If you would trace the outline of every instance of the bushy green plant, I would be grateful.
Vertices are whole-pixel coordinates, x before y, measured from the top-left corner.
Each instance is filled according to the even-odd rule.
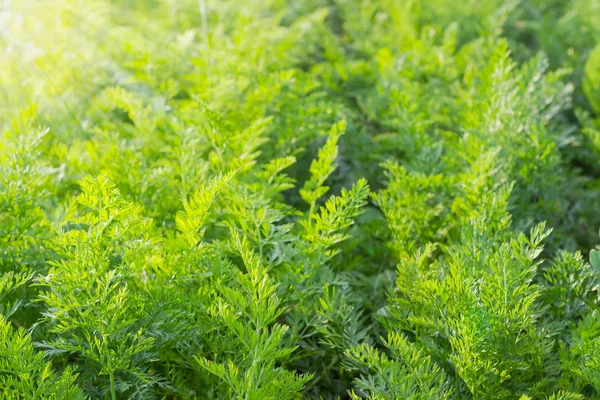
[[[0,397],[8,399],[570,399],[600,398],[600,252],[598,248],[600,171],[600,29],[598,0],[536,1],[356,0],[143,0],[58,0],[49,2],[27,0],[0,5],[0,353]]]

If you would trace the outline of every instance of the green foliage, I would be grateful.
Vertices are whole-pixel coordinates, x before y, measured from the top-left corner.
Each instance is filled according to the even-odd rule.
[[[600,398],[600,250],[597,232],[600,228],[600,1],[596,0],[541,1],[359,0],[143,0],[55,0],[46,4],[25,0],[0,5],[0,364],[0,397],[10,399],[542,399],[567,400]]]
[[[283,312],[276,291],[277,287],[269,277],[257,254],[253,253],[246,239],[233,232],[232,237],[233,245],[240,254],[246,271],[234,273],[233,281],[226,286],[217,280],[215,287],[214,305],[208,311],[215,320],[215,325],[223,325],[224,331],[219,332],[218,343],[225,346],[221,351],[223,355],[231,353],[227,359],[215,361],[204,358],[196,358],[200,366],[224,381],[225,387],[218,392],[221,398],[274,399],[295,399],[311,376],[300,376],[276,366],[276,362],[289,357],[295,349],[280,347],[288,327],[275,322]],[[230,347],[232,343],[236,344],[234,348]]]
[[[69,222],[53,243],[60,260],[51,262],[51,269],[41,283],[48,288],[39,297],[48,308],[43,317],[48,326],[49,340],[42,343],[47,352],[54,354],[68,353],[86,366],[85,374],[88,379],[102,379],[114,399],[117,392],[126,392],[132,385],[140,395],[153,380],[147,365],[152,357],[153,339],[144,334],[143,325],[138,325],[143,319],[143,309],[137,296],[129,291],[128,282],[142,268],[145,256],[151,248],[147,235],[150,228],[148,221],[139,217],[139,209],[123,200],[119,192],[103,175],[95,179],[86,179],[81,182],[82,192],[75,200],[87,211]]]
[[[86,398],[82,391],[74,385],[75,377],[71,368],[66,369],[61,375],[57,375],[52,369],[51,364],[44,360],[43,354],[34,350],[29,334],[22,329],[14,330],[4,318],[0,315],[0,334],[3,340],[0,345],[0,393],[4,399],[47,399],[52,400],[65,399],[82,400]]]
[[[367,376],[357,379],[356,388],[365,394],[362,398],[377,399],[396,399],[400,398],[423,399],[452,399],[452,389],[443,370],[432,361],[430,356],[425,355],[405,338],[401,334],[392,333],[384,344],[389,350],[392,356],[392,361],[368,345],[359,345],[347,350],[348,359],[351,364],[350,368],[365,369]],[[361,398],[355,394],[352,394],[352,398]]]

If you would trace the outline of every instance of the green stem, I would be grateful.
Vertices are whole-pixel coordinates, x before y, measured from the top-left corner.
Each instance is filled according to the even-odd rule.
[[[113,373],[110,373],[109,376],[110,382],[111,396],[112,400],[117,400],[115,388],[114,377]]]

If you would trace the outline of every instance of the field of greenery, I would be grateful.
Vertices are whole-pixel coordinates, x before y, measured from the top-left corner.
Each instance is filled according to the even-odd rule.
[[[600,0],[2,0],[0,4],[0,399],[246,399],[576,400],[600,398],[600,250],[600,82]]]

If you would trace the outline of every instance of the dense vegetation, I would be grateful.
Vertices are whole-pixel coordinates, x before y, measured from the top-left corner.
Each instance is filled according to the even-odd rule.
[[[0,395],[1,399],[538,399],[567,400],[600,398],[600,254],[597,250],[600,214],[600,0],[301,0],[21,0],[0,5]]]

